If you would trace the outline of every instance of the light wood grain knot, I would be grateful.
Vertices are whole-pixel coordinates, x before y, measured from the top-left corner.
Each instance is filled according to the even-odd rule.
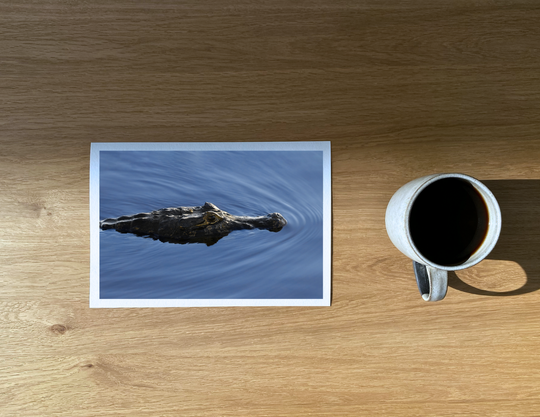
[[[62,335],[66,333],[68,329],[67,326],[60,324],[55,324],[50,327],[50,331],[58,335]]]

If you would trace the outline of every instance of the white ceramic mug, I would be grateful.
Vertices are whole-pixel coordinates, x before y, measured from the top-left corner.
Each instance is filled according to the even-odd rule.
[[[413,266],[418,286],[423,299],[427,301],[437,301],[446,297],[448,272],[468,268],[478,263],[486,257],[494,247],[500,234],[501,226],[501,212],[496,199],[489,189],[477,179],[463,174],[453,173],[443,173],[425,176],[411,181],[400,188],[392,197],[387,207],[385,220],[387,232],[392,242],[401,252],[413,260]],[[441,248],[447,248],[449,253],[453,251],[452,242],[466,242],[467,236],[474,236],[473,242],[459,250],[460,257],[453,261],[449,258],[443,262],[444,254]],[[479,202],[476,208],[479,216],[475,223],[465,222],[463,213],[472,213],[472,200]],[[461,240],[452,240],[438,232],[437,223],[445,227],[448,235],[459,234]],[[465,201],[469,209],[463,211],[462,207],[448,202],[457,196]],[[474,224],[470,230],[460,231],[464,224]],[[442,246],[449,241],[451,246]]]

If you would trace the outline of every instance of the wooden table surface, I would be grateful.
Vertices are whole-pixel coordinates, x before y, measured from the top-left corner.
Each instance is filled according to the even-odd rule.
[[[0,416],[540,416],[540,4],[536,1],[317,0],[309,1],[68,1],[0,1]],[[333,209],[333,282],[331,307],[104,309],[89,309],[89,151],[91,142],[134,141],[306,141],[332,141]],[[485,181],[499,200],[503,217],[501,240],[488,259],[472,269],[451,274],[447,298],[439,303],[423,303],[416,287],[410,261],[391,244],[384,227],[385,208],[392,194],[405,182],[428,173],[463,172]]]

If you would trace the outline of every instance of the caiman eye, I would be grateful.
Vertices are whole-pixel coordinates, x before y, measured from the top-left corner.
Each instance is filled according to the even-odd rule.
[[[221,220],[222,218],[217,215],[216,213],[209,212],[205,214],[205,223],[210,224],[214,224]]]

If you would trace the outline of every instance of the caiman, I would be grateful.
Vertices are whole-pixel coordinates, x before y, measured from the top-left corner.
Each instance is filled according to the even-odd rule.
[[[222,210],[213,204],[206,202],[203,206],[189,207],[177,207],[165,208],[146,213],[141,213],[105,219],[100,222],[101,230],[113,229],[122,233],[130,233],[140,236],[149,237],[164,242],[185,244],[186,243],[205,243],[209,246],[214,244],[220,239],[228,235],[231,231],[245,229],[265,229],[275,233],[279,231],[288,223],[280,213],[272,213],[265,216],[252,217],[246,216],[236,216]]]

